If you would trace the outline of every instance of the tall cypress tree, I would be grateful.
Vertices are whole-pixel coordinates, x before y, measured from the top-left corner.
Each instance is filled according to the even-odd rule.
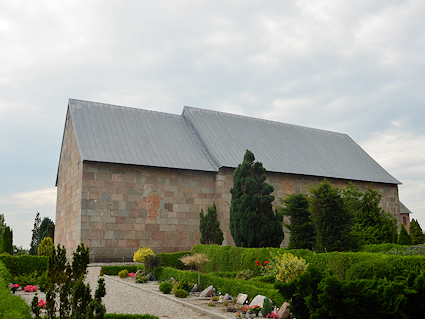
[[[36,215],[32,232],[32,236],[29,253],[31,255],[37,255],[38,241],[39,236],[39,232],[41,220],[39,212],[37,212]]]
[[[4,229],[1,240],[0,247],[0,253],[1,253],[5,252],[11,254],[9,255],[13,255],[13,233],[8,225]]]
[[[204,215],[203,209],[201,209],[200,216],[200,226],[199,226],[201,234],[200,242],[203,244],[214,244],[221,245],[223,241],[223,232],[219,227],[220,223],[217,219],[217,210],[215,202],[213,202],[213,206],[208,207],[207,214]]]
[[[284,207],[278,207],[277,209],[283,213],[283,215],[290,217],[290,224],[284,226],[290,230],[290,238],[289,249],[308,249],[312,250],[315,242],[315,230],[314,225],[311,219],[311,214],[309,210],[309,205],[307,195],[300,193],[289,195],[286,199],[280,199],[281,203],[285,205]]]
[[[323,180],[320,184],[310,189],[311,196],[310,201],[310,207],[312,215],[312,219],[316,230],[316,241],[317,249],[322,252],[339,251],[348,251],[356,248],[356,242],[351,234],[352,220],[352,216],[345,207],[343,198],[340,193],[339,189],[332,187],[327,180]]]
[[[412,245],[413,243],[413,241],[411,237],[408,233],[406,229],[404,224],[402,222],[398,240],[398,244],[401,245]]]
[[[54,240],[54,225],[53,221],[50,218],[46,217],[42,220],[39,230],[39,235],[38,240],[37,247],[45,237],[49,237],[53,239],[51,240]]]
[[[410,223],[409,231],[414,245],[423,244],[425,241],[425,236],[420,225],[418,221],[414,219],[412,219],[412,221]]]
[[[232,195],[230,211],[230,222],[229,229],[237,247],[278,247],[283,240],[284,236],[282,225],[282,215],[278,213],[274,213],[272,203],[275,197],[271,194],[274,190],[272,186],[265,182],[266,176],[266,171],[261,162],[254,162],[255,158],[253,153],[247,149],[243,162],[235,169],[233,176],[233,187],[230,191]]]

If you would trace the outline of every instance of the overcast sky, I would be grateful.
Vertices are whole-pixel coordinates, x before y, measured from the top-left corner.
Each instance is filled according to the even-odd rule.
[[[248,1],[33,1],[2,0],[0,4],[0,211],[14,231],[14,244],[28,249],[36,211],[45,217],[55,218],[56,192],[55,183],[68,99],[72,98],[181,114],[184,105],[234,113],[293,124],[346,133],[392,175],[403,183],[399,187],[400,200],[414,213],[410,217],[417,219],[425,231],[425,1],[368,1]]]

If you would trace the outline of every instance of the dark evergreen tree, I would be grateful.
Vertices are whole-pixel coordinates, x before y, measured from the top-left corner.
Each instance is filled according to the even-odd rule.
[[[414,219],[412,219],[412,220],[410,223],[409,232],[415,246],[416,245],[423,244],[425,241],[425,235],[422,230],[421,226],[420,226],[418,221]]]
[[[39,232],[41,220],[39,212],[37,212],[36,215],[32,232],[32,236],[29,253],[31,255],[37,255],[38,241],[39,236]]]
[[[200,225],[199,227],[201,234],[200,242],[203,244],[214,244],[221,245],[223,241],[223,232],[219,227],[220,223],[217,219],[217,210],[215,202],[213,202],[213,206],[208,207],[207,214],[204,215],[203,209],[201,209],[200,216]]]
[[[408,233],[406,229],[404,224],[401,224],[401,227],[400,232],[398,238],[398,244],[401,245],[412,245],[413,243],[413,241],[411,237]]]
[[[0,253],[4,253],[5,252],[11,255],[13,255],[13,233],[8,225],[4,229],[1,240],[0,245]]]
[[[54,224],[52,220],[50,218],[46,217],[45,217],[40,224],[38,241],[37,246],[38,248],[38,246],[45,237],[50,237],[54,242]]]
[[[346,208],[350,212],[353,217],[353,234],[358,241],[360,245],[388,243],[397,243],[397,220],[379,206],[381,200],[381,196],[377,190],[367,188],[364,193],[360,192],[351,182],[350,185],[342,192]]]
[[[284,238],[282,223],[282,215],[279,213],[274,213],[272,203],[275,197],[271,195],[274,187],[265,182],[266,176],[266,171],[261,162],[254,162],[255,158],[253,153],[247,149],[243,162],[235,169],[233,176],[233,187],[230,191],[232,195],[230,211],[230,223],[229,227],[235,243],[239,247],[278,247]]]
[[[312,250],[315,242],[315,229],[311,218],[311,214],[309,210],[309,205],[307,195],[300,193],[291,195],[285,199],[279,199],[284,206],[276,208],[285,216],[290,217],[290,224],[284,226],[290,231],[290,238],[289,249],[308,249]]]
[[[356,249],[356,243],[351,233],[352,221],[352,217],[346,208],[339,189],[332,187],[327,180],[323,180],[319,185],[311,187],[310,208],[312,216],[312,220],[315,226],[316,232],[316,249],[321,252],[340,251],[346,251]]]
[[[0,240],[1,240],[3,233],[4,229],[6,226],[4,215],[3,213],[1,214],[0,215]]]

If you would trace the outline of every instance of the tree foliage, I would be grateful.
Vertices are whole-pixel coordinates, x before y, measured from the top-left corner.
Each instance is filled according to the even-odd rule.
[[[315,229],[311,217],[307,195],[299,193],[288,196],[286,199],[280,199],[280,202],[285,206],[276,208],[285,216],[290,217],[290,224],[284,224],[290,232],[290,241],[288,249],[308,249],[312,250],[315,242]]]
[[[208,207],[207,214],[204,215],[203,209],[201,209],[200,216],[200,223],[199,227],[201,234],[200,242],[203,244],[214,244],[221,245],[223,241],[223,233],[219,226],[220,226],[220,222],[217,219],[217,210],[215,202],[213,202],[213,206]]]
[[[9,226],[6,226],[4,229],[0,242],[0,253],[4,253],[5,252],[11,255],[13,255],[13,233]]]
[[[38,244],[39,240],[39,232],[41,220],[39,212],[37,212],[36,215],[32,232],[32,238],[31,240],[29,254],[32,255],[37,255]]]
[[[0,240],[1,240],[3,233],[4,230],[6,226],[4,215],[3,213],[1,214],[0,215]]]
[[[414,219],[412,219],[412,221],[410,223],[409,232],[412,239],[414,245],[423,244],[425,241],[425,234],[424,234],[420,225],[418,221]]]
[[[54,244],[52,238],[48,237],[45,237],[41,242],[39,246],[38,245],[37,254],[39,256],[49,256],[52,251],[54,247]]]
[[[237,247],[278,247],[283,240],[284,236],[282,225],[282,214],[273,212],[272,203],[275,197],[270,194],[274,191],[273,186],[265,182],[266,178],[266,171],[261,162],[254,162],[255,158],[253,153],[247,149],[243,162],[235,169],[233,176],[233,187],[230,191],[232,195],[230,211],[230,222],[229,229]]]
[[[312,219],[316,230],[316,246],[317,250],[322,252],[339,251],[347,251],[355,249],[356,244],[351,232],[352,224],[353,220],[352,216],[344,204],[344,201],[341,195],[341,191],[337,188],[331,186],[327,180],[323,180],[319,185],[310,187],[310,191],[311,195],[310,199],[310,210],[312,215]]]
[[[54,226],[55,226],[53,222],[50,218],[46,217],[45,217],[40,224],[38,241],[37,248],[38,246],[44,238],[49,237],[54,241]]]
[[[381,196],[377,190],[369,188],[366,189],[364,193],[360,192],[351,182],[342,193],[346,207],[353,217],[353,234],[359,242],[359,245],[389,243],[396,243],[397,239],[397,220],[379,206],[381,200]]]
[[[413,243],[413,241],[411,237],[408,233],[406,229],[404,224],[401,224],[401,227],[400,232],[398,238],[398,244],[401,245],[412,245]]]

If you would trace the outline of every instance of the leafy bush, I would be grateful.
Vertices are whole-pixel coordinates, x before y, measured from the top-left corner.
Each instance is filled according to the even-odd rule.
[[[137,262],[144,263],[145,258],[149,255],[155,255],[151,248],[147,247],[141,247],[143,248],[139,248],[138,251],[134,252],[133,259],[134,262]]]
[[[153,271],[155,268],[160,266],[161,264],[161,257],[157,255],[148,255],[145,257],[144,264],[147,271]]]
[[[100,272],[101,273],[105,274],[103,275],[108,275],[117,276],[119,272],[125,269],[127,269],[129,273],[132,272],[136,273],[138,270],[142,270],[143,271],[144,266],[142,265],[123,265],[121,266],[102,266]]]
[[[31,255],[15,256],[4,255],[0,257],[0,261],[3,262],[10,272],[11,276],[17,276],[22,275],[31,274],[35,272],[40,274],[44,273],[47,269],[47,265],[48,257],[44,256],[29,256]]]
[[[193,287],[194,285],[194,283],[190,282],[185,278],[183,278],[176,286],[176,288],[177,290],[182,289],[188,292],[189,293]]]
[[[159,289],[159,290],[165,294],[166,294],[170,293],[173,288],[172,284],[168,281],[164,281],[164,282],[160,284]]]
[[[143,273],[140,273],[136,275],[135,282],[138,283],[147,283],[149,281],[149,277]]]
[[[54,244],[52,238],[49,237],[45,237],[41,242],[38,247],[37,252],[38,252],[38,256],[49,256],[51,253],[54,247]]]
[[[182,289],[175,289],[174,291],[174,295],[179,298],[186,298],[188,296],[188,292],[186,290]]]
[[[304,273],[308,266],[308,265],[303,258],[299,258],[289,253],[285,253],[281,255],[274,255],[272,259],[273,260],[269,269],[271,273],[275,274],[277,282],[289,283],[297,277],[303,273]]]
[[[126,269],[124,269],[122,270],[118,273],[118,276],[121,278],[127,278],[128,276],[128,270]]]
[[[138,314],[123,314],[109,313],[104,315],[104,319],[159,319],[159,317],[147,314],[140,315]]]
[[[401,249],[404,247],[401,245],[399,245],[391,243],[387,243],[385,244],[374,244],[366,245],[362,247],[361,251],[365,252],[378,253],[386,253],[391,250],[394,249]]]

